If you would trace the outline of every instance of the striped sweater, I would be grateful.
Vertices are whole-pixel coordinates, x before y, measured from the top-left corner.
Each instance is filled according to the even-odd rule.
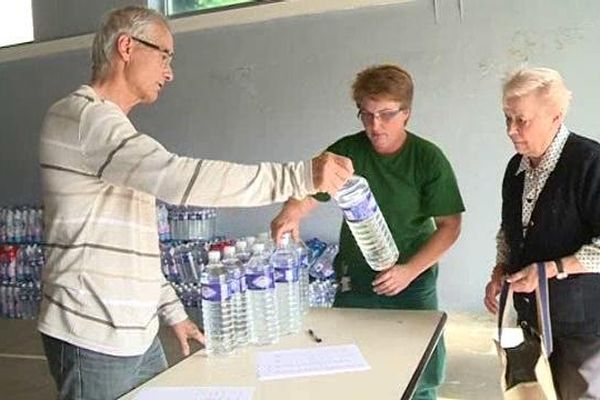
[[[40,332],[86,349],[118,356],[130,356],[144,353],[156,335],[160,319],[169,326],[188,318],[174,291],[161,272],[155,209],[155,198],[174,204],[223,207],[257,206],[283,201],[290,197],[303,197],[314,192],[310,162],[248,165],[181,157],[169,152],[159,143],[150,137],[137,131],[125,114],[116,104],[100,98],[93,88],[85,85],[49,108],[42,128],[40,142],[40,160],[45,221],[46,265],[43,275],[43,299],[38,325]]]

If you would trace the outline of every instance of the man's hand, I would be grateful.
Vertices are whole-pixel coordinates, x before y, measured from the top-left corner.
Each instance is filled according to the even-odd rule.
[[[374,292],[380,295],[391,296],[395,296],[407,287],[416,277],[411,269],[404,265],[394,265],[394,266],[378,274],[372,284]]]
[[[188,341],[190,340],[194,340],[199,343],[204,345],[205,340],[204,336],[199,329],[197,325],[188,319],[185,320],[170,326],[180,345],[181,352],[184,357],[190,355],[190,347]]]
[[[348,158],[334,154],[330,152],[325,152],[312,160],[312,166],[313,184],[316,190],[320,192],[326,192],[333,196],[337,192],[352,175],[354,172],[352,161]]]
[[[310,197],[301,200],[297,200],[292,198],[286,201],[281,211],[271,222],[271,235],[273,240],[277,243],[279,243],[283,234],[287,232],[290,232],[294,241],[300,241],[299,226],[302,218],[303,218],[311,211],[317,207],[318,201]]]
[[[288,207],[288,203],[287,202],[280,212],[271,222],[271,235],[274,241],[278,243],[285,232],[290,232],[294,241],[298,241],[300,237],[299,230],[301,215],[298,209],[293,206]]]

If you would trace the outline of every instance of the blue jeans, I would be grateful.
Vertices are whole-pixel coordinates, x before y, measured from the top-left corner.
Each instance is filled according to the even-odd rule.
[[[149,349],[143,354],[139,356],[125,357],[114,356],[91,351],[42,334],[42,340],[50,371],[56,383],[60,400],[109,400],[117,398],[143,383],[166,369],[168,366],[160,340],[156,337]]]

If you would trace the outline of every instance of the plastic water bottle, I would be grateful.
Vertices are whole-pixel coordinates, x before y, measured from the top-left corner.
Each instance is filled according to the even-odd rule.
[[[299,270],[300,302],[300,307],[302,314],[307,314],[309,310],[309,267],[310,263],[309,256],[309,250],[303,241],[301,239],[293,245],[298,257]]]
[[[159,240],[165,241],[170,239],[170,231],[168,217],[169,212],[168,211],[166,204],[162,203],[158,203],[156,211],[157,215],[158,232],[159,236]]]
[[[334,281],[330,280],[320,281],[317,280],[310,283],[310,307],[321,307],[328,308],[332,307],[335,299],[335,295],[337,291],[338,287],[338,283]]]
[[[225,269],[220,261],[220,253],[216,251],[212,251],[208,253],[209,262],[201,276],[201,285],[203,320],[203,324],[206,342],[206,350],[208,355],[226,355],[231,353],[235,347],[231,297]]]
[[[15,232],[14,215],[14,211],[10,208],[9,207],[6,211],[5,220],[6,241],[9,242],[15,242]]]
[[[0,243],[3,243],[7,241],[6,222],[7,209],[5,208],[0,208]]]
[[[248,262],[252,254],[248,249],[247,244],[247,242],[243,240],[238,240],[240,241],[237,241],[235,246],[236,252],[236,256],[240,262],[244,265]]]
[[[257,237],[257,241],[258,243],[262,243],[264,244],[264,248],[266,253],[270,254],[274,251],[276,246],[270,236],[269,232],[260,232]]]
[[[250,334],[252,343],[260,345],[265,345],[278,342],[279,338],[278,334],[279,330],[277,304],[275,294],[275,290],[274,271],[264,253],[264,244],[259,243],[255,243],[252,249],[253,254],[246,266],[246,280],[248,288],[249,303],[251,307]]]
[[[290,244],[290,237],[289,233],[285,233],[270,259],[271,264],[275,271],[276,297],[277,295],[280,329],[280,334],[283,335],[300,332],[301,324],[300,294],[299,277],[299,269],[298,258],[295,250]]]
[[[326,280],[334,278],[335,270],[333,265],[334,261],[340,247],[336,244],[330,244],[325,249],[309,267],[309,275],[318,280]]]
[[[236,256],[235,247],[231,246],[226,246],[223,251],[223,258],[222,262],[227,272],[229,280],[233,306],[235,339],[237,346],[246,346],[249,342],[249,314],[247,286],[245,276],[245,270],[240,261]]]
[[[256,241],[256,237],[254,236],[247,236],[246,235],[245,240],[247,243],[248,247],[250,250],[252,249],[254,244]]]
[[[366,180],[362,177],[355,175],[349,179],[343,187],[338,191],[334,197],[339,206],[342,210],[346,221],[365,259],[373,270],[380,271],[392,267],[397,261],[399,253],[388,226],[381,212]]]
[[[15,243],[21,243],[24,239],[25,232],[24,229],[24,222],[22,216],[22,212],[20,208],[15,208],[13,216],[14,234],[13,239]]]

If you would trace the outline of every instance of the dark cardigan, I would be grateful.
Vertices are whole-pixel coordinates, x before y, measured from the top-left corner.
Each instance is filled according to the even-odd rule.
[[[591,243],[592,238],[600,236],[600,144],[592,140],[570,133],[555,169],[549,177],[536,203],[524,239],[522,225],[522,198],[525,172],[515,176],[522,156],[516,154],[508,163],[503,182],[502,228],[510,251],[505,273],[513,273],[536,261],[549,261],[574,254],[582,245]],[[564,280],[551,279],[549,283],[550,313],[555,336],[568,336],[584,334],[600,334],[600,274],[576,274]],[[519,319],[536,326],[535,294],[515,294],[514,300]]]

